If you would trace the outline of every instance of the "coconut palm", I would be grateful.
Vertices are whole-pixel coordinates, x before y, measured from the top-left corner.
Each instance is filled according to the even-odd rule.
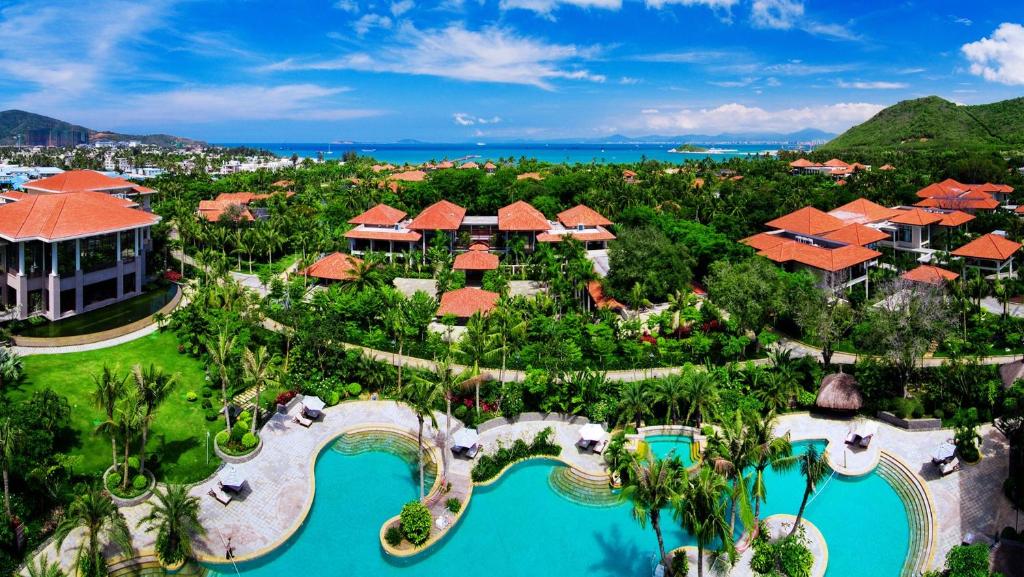
[[[349,273],[349,278],[343,281],[342,288],[346,290],[352,290],[357,292],[361,292],[368,288],[379,288],[384,285],[380,262],[369,258],[357,261],[353,261]]]
[[[668,310],[672,315],[671,328],[673,332],[677,331],[681,325],[682,321],[692,321],[699,318],[699,312],[695,307],[697,299],[696,295],[692,292],[688,290],[677,290],[673,293],[668,295],[667,301],[669,306]]]
[[[0,470],[2,474],[5,512],[8,520],[13,519],[10,501],[9,470],[15,455],[15,451],[21,436],[20,430],[15,426],[10,417],[6,417],[0,423]]]
[[[644,417],[648,417],[653,415],[651,408],[650,398],[650,394],[645,384],[641,381],[630,381],[622,385],[618,405],[619,422],[627,422],[632,421],[636,428],[639,428]]]
[[[205,535],[205,529],[199,521],[200,502],[196,497],[190,495],[185,485],[168,485],[166,489],[155,491],[156,502],[152,506],[148,515],[140,521],[149,525],[145,531],[150,532],[157,531],[155,546],[157,554],[162,563],[171,565],[182,562],[192,556],[192,535]]]
[[[686,398],[687,389],[684,381],[679,375],[670,375],[655,382],[652,395],[654,401],[665,405],[666,409],[666,413],[665,420],[666,424],[674,423],[679,416],[681,404]]]
[[[132,440],[143,425],[145,418],[146,409],[145,402],[138,388],[129,386],[125,390],[115,410],[112,426],[121,436],[123,445],[122,474],[122,488],[126,488],[128,484],[129,466],[129,454]]]
[[[804,453],[776,461],[776,468],[783,471],[798,467],[805,481],[805,487],[800,507],[790,535],[794,534],[799,527],[809,498],[814,492],[817,486],[828,474],[830,469],[824,453],[820,453],[814,445],[810,445]]]
[[[734,411],[730,417],[722,419],[719,430],[709,441],[707,452],[707,458],[716,472],[724,476],[731,486],[730,497],[730,512],[729,517],[730,533],[734,532],[737,509],[744,524],[750,526],[752,522],[752,515],[750,511],[750,496],[747,489],[747,478],[744,473],[750,465],[753,457],[753,448],[746,421],[741,411]]]
[[[148,432],[152,422],[155,418],[157,409],[169,395],[175,384],[175,377],[157,368],[152,364],[145,370],[138,364],[133,367],[132,374],[139,396],[142,412],[139,424],[141,431],[140,462],[140,470],[145,471],[146,451],[146,446],[148,439]]]
[[[479,374],[481,364],[487,362],[493,353],[495,340],[495,335],[490,330],[488,318],[477,312],[468,320],[465,333],[456,345],[454,351],[466,365],[471,366],[471,375]],[[475,388],[475,411],[479,416],[480,408],[480,394],[478,381]]]
[[[718,375],[717,371],[708,366],[703,369],[692,369],[685,373],[684,378],[686,385],[686,396],[688,400],[688,408],[685,419],[689,422],[692,418],[698,427],[702,424],[704,418],[714,413],[717,409],[719,401],[719,393],[716,379]]]
[[[442,446],[442,457],[445,463],[445,470],[447,470],[448,446],[451,435],[451,425],[452,419],[451,402],[456,393],[469,387],[478,386],[478,380],[490,378],[486,375],[478,375],[470,377],[468,373],[461,373],[457,374],[448,359],[441,359],[435,363],[435,368],[429,381],[433,387],[437,388],[445,400],[446,408],[446,429]]]
[[[93,400],[96,407],[103,411],[107,419],[97,427],[97,432],[105,432],[110,435],[112,454],[112,466],[117,466],[117,438],[114,423],[114,416],[118,402],[124,393],[127,376],[118,376],[115,370],[104,364],[99,374],[93,376],[95,387],[93,394]]]
[[[75,566],[80,577],[102,577],[107,575],[106,561],[104,557],[104,541],[114,544],[126,555],[130,555],[133,549],[129,529],[124,517],[109,496],[97,488],[93,488],[75,498],[67,510],[64,518],[55,530],[56,545],[59,549],[72,531],[83,528],[75,549]]]
[[[7,383],[13,383],[20,379],[23,372],[23,364],[20,356],[9,347],[0,347],[0,390],[3,390]]]
[[[623,492],[632,499],[633,507],[631,512],[634,519],[643,529],[649,522],[657,538],[661,562],[664,567],[669,568],[661,526],[661,511],[676,501],[681,491],[685,490],[686,474],[680,474],[680,470],[670,464],[669,460],[657,459],[649,453],[644,460],[634,458],[630,466],[630,474],[626,480]]]
[[[415,412],[418,423],[418,430],[417,439],[419,454],[420,499],[424,500],[425,496],[423,430],[425,421],[428,417],[433,427],[437,428],[437,422],[433,412],[433,408],[441,398],[443,394],[442,388],[436,384],[424,379],[417,379],[404,388],[400,398]]]
[[[501,356],[499,374],[499,381],[504,382],[504,376],[506,369],[509,351],[525,338],[528,326],[527,321],[521,311],[513,306],[508,299],[503,298],[499,300],[497,307],[492,312],[489,319],[494,329],[498,341],[497,346]]]
[[[759,525],[761,503],[766,501],[767,497],[766,470],[770,467],[774,467],[777,462],[792,455],[792,446],[789,432],[780,437],[775,435],[776,420],[774,412],[770,412],[763,417],[757,417],[751,420],[749,425],[748,434],[752,448],[751,464],[752,468],[750,488],[751,496],[754,502],[754,528]]]
[[[266,346],[259,346],[254,353],[250,348],[246,347],[243,352],[243,371],[246,380],[254,386],[256,391],[255,400],[255,407],[253,415],[251,432],[255,434],[257,421],[259,420],[259,409],[261,405],[261,393],[263,388],[267,383],[274,382],[276,355],[269,355]]]
[[[27,577],[66,577],[66,575],[57,562],[51,562],[46,554],[42,555],[26,565]]]
[[[215,340],[204,337],[203,342],[212,363],[217,369],[222,391],[222,404],[226,427],[226,431],[230,434],[231,428],[231,421],[228,406],[228,391],[227,393],[229,359],[235,344],[235,336],[229,333],[226,329],[222,329]]]
[[[734,548],[730,531],[725,515],[725,498],[728,488],[726,479],[708,467],[702,467],[696,475],[690,479],[681,498],[675,502],[675,513],[683,528],[693,535],[697,543],[698,555],[697,565],[699,577],[703,577],[704,551],[716,542],[721,542],[725,551],[730,551]]]

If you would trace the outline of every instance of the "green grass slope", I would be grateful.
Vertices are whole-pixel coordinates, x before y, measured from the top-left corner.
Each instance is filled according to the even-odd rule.
[[[1024,145],[1024,98],[1020,98],[983,105],[961,106],[935,96],[904,101],[883,110],[867,121],[851,128],[822,147],[832,149],[871,148],[993,148],[1016,147]]]

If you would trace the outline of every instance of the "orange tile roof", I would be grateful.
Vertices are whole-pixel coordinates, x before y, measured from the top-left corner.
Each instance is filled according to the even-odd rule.
[[[952,179],[947,179],[938,183],[933,183],[919,190],[916,195],[924,200],[915,204],[915,206],[936,207],[950,209],[989,210],[999,207],[999,202],[992,196],[992,192],[1004,192],[991,187],[1001,188],[997,185],[980,185],[964,184]]]
[[[835,272],[869,261],[881,256],[880,252],[860,246],[848,245],[833,249],[828,249],[796,241],[790,241],[757,253],[776,262],[783,263],[793,261],[824,271]]]
[[[788,238],[781,234],[773,233],[759,233],[740,240],[740,242],[760,251],[767,250],[783,243],[792,242],[792,239]]]
[[[955,256],[988,260],[1005,261],[1021,248],[1022,244],[1009,240],[1004,237],[990,233],[980,237],[955,250],[951,254]]]
[[[628,178],[632,178],[638,175],[637,174],[636,172],[628,169],[625,170],[623,170],[623,177]]]
[[[520,200],[498,210],[498,226],[500,231],[546,231],[550,228],[550,224],[544,215],[538,210],[527,202]]]
[[[804,158],[801,158],[796,160],[789,163],[789,166],[793,168],[805,168],[819,165],[810,161]]]
[[[491,162],[489,160],[483,167],[487,170],[493,170],[497,168],[497,166]]]
[[[810,235],[820,235],[843,227],[846,223],[837,218],[812,207],[808,206],[768,222],[766,226],[789,231],[797,234]]]
[[[894,209],[888,208],[863,198],[859,198],[832,210],[827,213],[846,222],[854,222],[862,224],[883,221],[896,215],[900,212]]]
[[[861,224],[853,223],[837,230],[825,234],[823,238],[851,245],[864,246],[889,238],[888,234],[877,229],[865,226]]]
[[[878,169],[884,171],[888,171],[895,170],[894,166],[890,164],[884,164]]]
[[[403,242],[418,242],[422,237],[421,233],[412,231],[405,231],[382,229],[363,228],[358,227],[346,232],[344,236],[349,239],[372,240]]]
[[[587,289],[590,296],[598,308],[602,309],[617,310],[621,310],[625,308],[623,304],[615,299],[604,295],[603,288],[599,280],[592,280],[588,282]]]
[[[479,165],[475,162],[471,161],[465,163],[458,167],[461,169],[479,169]]]
[[[127,188],[138,194],[149,194],[155,191],[127,180],[109,177],[93,170],[72,170],[48,177],[27,182],[22,185],[22,189],[51,193],[61,193],[85,191],[102,191],[123,189]]]
[[[234,221],[254,221],[255,219],[252,214],[244,204],[228,200],[203,200],[199,202],[198,212],[201,217],[210,222],[218,222],[224,213],[229,210],[232,206],[236,206],[240,208]]]
[[[543,178],[538,172],[528,172],[517,175],[517,180],[528,180],[526,179],[538,181],[543,180]]]
[[[940,208],[950,210],[992,210],[999,207],[999,202],[993,198],[985,200],[978,200],[964,199],[953,197],[933,197],[926,198],[914,204],[914,206],[929,208]]]
[[[393,174],[388,177],[390,180],[408,182],[420,182],[424,181],[426,177],[426,173],[421,170],[410,170]]]
[[[940,267],[929,265],[921,265],[913,269],[906,272],[901,275],[902,278],[909,281],[936,285],[940,285],[958,278],[958,274]]]
[[[407,227],[413,230],[457,230],[461,225],[466,213],[465,209],[446,200],[442,200],[424,209]]]
[[[246,205],[254,201],[266,200],[274,195],[284,194],[286,198],[294,197],[294,192],[289,191],[287,192],[260,193],[245,192],[221,193],[213,200],[234,203],[242,205]]]
[[[918,209],[913,209],[899,212],[901,213],[889,219],[892,223],[909,225],[914,226],[926,226],[932,224],[938,223],[943,220],[943,215]]]
[[[349,280],[353,278],[352,272],[356,265],[360,264],[362,260],[354,256],[338,252],[335,252],[322,258],[304,270],[302,274],[306,276],[329,280]]]
[[[499,265],[499,257],[493,253],[476,250],[472,250],[457,255],[454,260],[453,267],[454,270],[496,270]]]
[[[445,160],[437,164],[436,167],[438,169],[449,169],[454,167],[454,163],[450,161]]]
[[[447,292],[442,295],[436,315],[442,317],[449,314],[459,318],[468,318],[477,313],[487,314],[494,309],[499,298],[498,293],[470,287]]]
[[[612,222],[594,210],[581,204],[574,207],[558,213],[557,218],[564,226],[572,228],[582,225],[587,227],[606,226],[612,225]]]
[[[939,223],[940,226],[953,227],[959,226],[975,219],[977,217],[961,211],[955,210],[944,214],[942,219]]]
[[[272,183],[272,187],[285,188],[294,186],[294,181],[290,180],[279,180]]]
[[[376,164],[371,167],[371,170],[376,173],[379,172],[392,170],[396,167],[389,163],[381,165],[376,165]]]
[[[0,205],[0,235],[11,241],[38,239],[49,242],[98,235],[153,225],[160,221],[160,217],[128,206],[132,202],[116,198],[101,192],[82,191],[57,194],[39,194],[27,195],[21,200]]]
[[[405,212],[385,204],[381,203],[348,221],[351,224],[356,224],[384,226],[392,226],[398,224],[408,214]]]
[[[849,168],[852,166],[845,162],[835,158],[834,158],[824,163],[823,162],[823,166],[837,168]]]
[[[583,231],[572,229],[568,232],[562,233],[551,233],[549,232],[538,234],[536,238],[538,242],[561,242],[565,236],[570,236],[581,242],[586,242],[591,241],[595,242],[600,241],[608,241],[616,239],[615,235],[603,227],[599,226],[593,229],[588,229]]]

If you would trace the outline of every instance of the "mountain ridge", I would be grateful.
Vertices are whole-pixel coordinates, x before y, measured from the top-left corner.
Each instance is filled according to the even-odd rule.
[[[12,109],[0,111],[0,145],[55,146],[69,146],[92,143],[103,140],[120,142],[129,141],[138,141],[145,144],[169,147],[179,147],[205,143],[201,141],[167,134],[132,135],[102,130],[96,130],[54,118],[21,110]]]

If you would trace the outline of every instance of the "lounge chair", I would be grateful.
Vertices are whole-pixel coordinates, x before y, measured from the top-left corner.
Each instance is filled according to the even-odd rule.
[[[960,464],[958,459],[954,457],[954,458],[947,462],[942,464],[938,465],[940,472],[943,476],[947,475],[951,473],[960,469]]]
[[[581,438],[577,443],[576,445],[580,448],[585,450],[590,448],[592,441],[585,439]]]
[[[293,418],[294,422],[308,429],[312,424],[313,421],[300,414]]]
[[[596,444],[593,448],[593,452],[597,454],[602,454],[606,448],[608,444],[608,440],[602,440]]]
[[[207,494],[212,497],[226,507],[233,499],[233,497],[218,487],[219,488],[211,489]]]
[[[480,449],[480,445],[475,445],[469,448],[465,452],[466,457],[473,459],[478,453]]]
[[[872,435],[866,435],[868,436],[861,437],[859,442],[859,446],[865,448],[869,446],[872,439]]]
[[[845,443],[848,444],[857,444],[858,442],[858,435],[852,432],[849,432],[845,439]]]

